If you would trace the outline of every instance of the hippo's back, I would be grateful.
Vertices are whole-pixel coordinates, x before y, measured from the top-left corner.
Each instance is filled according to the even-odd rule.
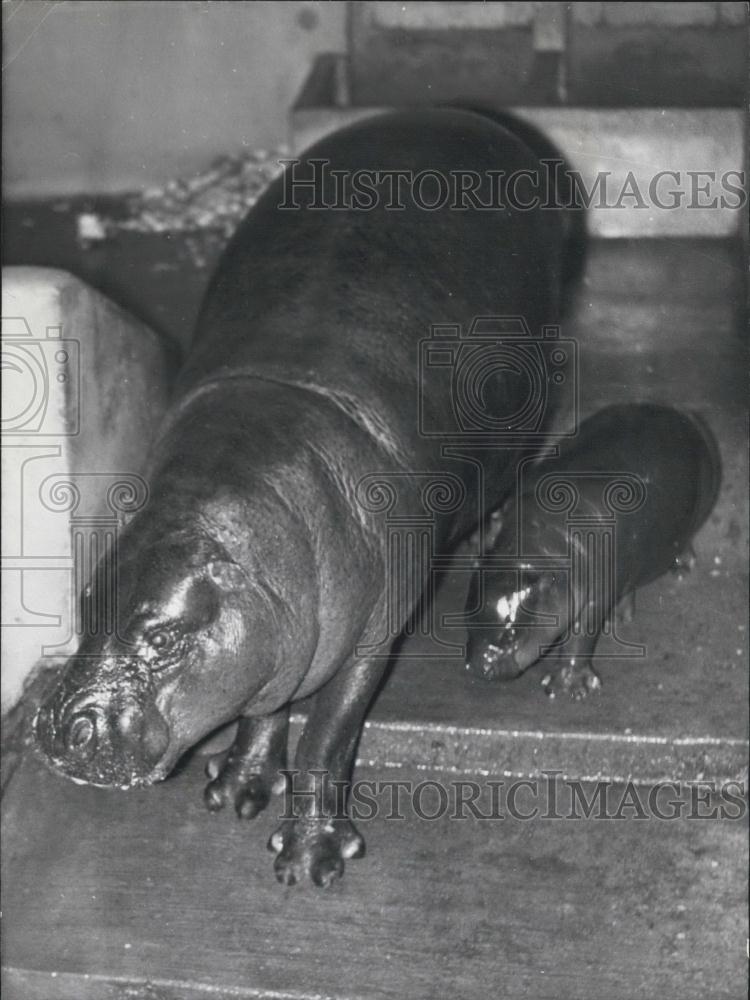
[[[270,187],[250,213],[223,254],[200,315],[195,342],[181,380],[184,391],[200,380],[244,373],[318,387],[413,424],[418,377],[418,342],[429,335],[431,324],[456,323],[467,326],[476,315],[523,315],[533,331],[557,318],[561,220],[558,213],[489,208],[455,207],[456,174],[469,171],[481,179],[475,193],[481,204],[497,203],[497,173],[539,169],[531,151],[508,131],[477,114],[452,110],[427,110],[380,116],[324,138]],[[352,196],[336,192],[342,183],[370,183],[372,208],[352,208]],[[394,206],[394,171],[405,172],[399,207]],[[412,179],[427,170],[418,191],[422,207],[412,198]],[[316,192],[303,182],[314,179],[320,180]],[[441,199],[443,181],[452,195]],[[333,207],[310,207],[314,200]]]

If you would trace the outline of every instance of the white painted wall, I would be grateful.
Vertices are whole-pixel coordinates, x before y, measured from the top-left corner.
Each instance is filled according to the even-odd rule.
[[[318,52],[345,50],[345,2],[162,2],[158,0],[118,0],[51,3],[11,1],[3,4],[4,51],[3,55],[4,167],[5,196],[12,198],[136,189],[202,169],[217,155],[243,148],[268,148],[287,140],[286,115]]]

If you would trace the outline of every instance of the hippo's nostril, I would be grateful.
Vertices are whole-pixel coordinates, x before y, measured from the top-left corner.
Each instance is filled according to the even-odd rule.
[[[80,751],[87,748],[90,748],[94,741],[96,730],[95,722],[88,713],[80,713],[71,720],[67,729],[66,740],[69,749],[76,751]]]

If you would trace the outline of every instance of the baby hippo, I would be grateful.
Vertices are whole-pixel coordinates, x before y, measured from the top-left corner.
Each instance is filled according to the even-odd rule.
[[[560,445],[558,457],[544,459],[521,477],[518,492],[501,508],[502,529],[471,583],[467,602],[468,648],[467,671],[488,680],[515,678],[545,655],[555,659],[556,668],[542,682],[550,697],[563,690],[578,700],[601,685],[591,661],[602,633],[610,633],[616,605],[632,601],[635,590],[683,563],[693,537],[713,508],[721,482],[721,464],[716,439],[698,416],[655,404],[610,405],[582,424],[576,437]]]

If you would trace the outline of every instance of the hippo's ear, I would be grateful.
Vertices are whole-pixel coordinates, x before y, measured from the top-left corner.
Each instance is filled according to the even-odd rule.
[[[234,562],[223,560],[216,560],[210,562],[207,567],[207,571],[210,579],[224,592],[228,592],[241,589],[247,582],[244,572],[240,566]]]

